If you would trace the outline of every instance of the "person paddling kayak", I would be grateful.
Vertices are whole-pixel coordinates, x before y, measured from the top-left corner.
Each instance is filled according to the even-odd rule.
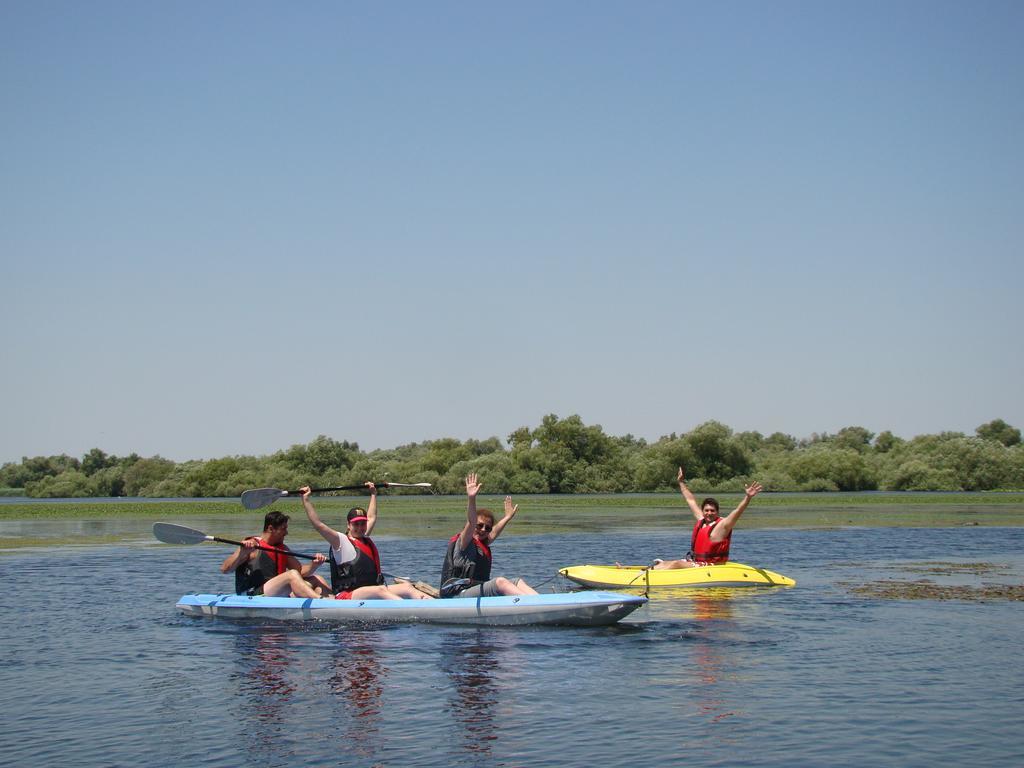
[[[243,539],[242,545],[222,562],[220,569],[222,573],[235,572],[236,594],[315,598],[320,597],[327,584],[312,574],[327,557],[317,554],[312,561],[303,567],[294,556],[287,554],[288,546],[283,542],[288,533],[289,516],[274,510],[265,515],[263,532],[260,537],[252,536]],[[312,584],[312,580],[323,585],[319,590]],[[270,551],[266,548],[271,548],[278,551]]]
[[[461,532],[450,539],[441,572],[441,597],[490,597],[502,595],[539,594],[521,578],[511,580],[503,576],[491,578],[492,557],[490,547],[519,510],[509,495],[504,502],[504,516],[496,525],[494,516],[488,509],[476,509],[476,497],[482,486],[474,472],[465,478],[465,483],[468,500],[466,522]]]
[[[676,560],[666,560],[656,559],[653,566],[655,570],[695,567],[725,563],[728,559],[731,536],[735,526],[752,499],[763,490],[762,484],[755,482],[745,488],[745,495],[736,508],[724,518],[719,515],[719,502],[713,498],[707,498],[699,505],[685,482],[683,469],[680,465],[677,477],[680,490],[696,520],[691,537],[691,549],[685,558]]]
[[[367,481],[366,485],[370,493],[370,502],[367,508],[354,507],[347,514],[347,528],[345,533],[334,530],[321,521],[310,499],[312,489],[308,485],[301,488],[303,506],[312,525],[330,545],[331,589],[336,599],[433,599],[409,583],[403,582],[387,585],[381,570],[379,551],[369,535],[375,525],[377,517],[377,489],[373,483]]]

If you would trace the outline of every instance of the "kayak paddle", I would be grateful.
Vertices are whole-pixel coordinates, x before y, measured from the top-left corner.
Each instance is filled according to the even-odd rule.
[[[153,535],[159,540],[165,543],[191,545],[211,541],[238,546],[243,546],[242,542],[225,539],[208,535],[200,531],[183,526],[160,522],[153,524]],[[259,546],[261,550],[285,554],[300,558],[311,560],[315,559],[314,555],[305,554],[292,551],[265,546]]]
[[[281,498],[292,496],[301,496],[301,490],[283,490],[275,488],[263,488],[244,491],[241,496],[241,503],[246,509],[253,510],[262,508]],[[374,485],[379,488],[402,487],[431,488],[431,483],[411,483],[381,482]],[[366,488],[366,484],[310,489],[314,493],[345,490],[361,490]]]

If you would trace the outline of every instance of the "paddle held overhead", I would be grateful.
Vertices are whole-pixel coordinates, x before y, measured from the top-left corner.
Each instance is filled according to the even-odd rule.
[[[277,500],[291,496],[301,497],[302,493],[300,490],[284,490],[273,488],[262,488],[244,491],[241,496],[241,503],[246,509],[255,510],[265,507]],[[411,483],[381,482],[373,484],[378,488],[401,487],[431,489],[431,483]],[[367,488],[366,484],[320,488],[313,488],[311,492],[316,493],[345,490],[362,490]]]

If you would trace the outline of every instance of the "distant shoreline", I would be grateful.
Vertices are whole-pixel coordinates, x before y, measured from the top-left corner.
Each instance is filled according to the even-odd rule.
[[[918,503],[937,500],[944,501],[969,500],[973,503],[1003,504],[1010,500],[1024,504],[1024,490],[821,490],[817,492],[802,490],[782,490],[760,493],[755,504],[816,503],[827,505],[848,504],[855,500],[872,503]],[[9,495],[0,497],[0,510],[8,506],[26,505],[165,504],[240,504],[238,497],[161,497],[82,497],[71,499],[53,499]],[[580,500],[652,500],[679,499],[679,493],[667,492],[648,492],[632,494],[515,494],[516,499]],[[397,494],[382,492],[381,500],[404,502],[423,499],[454,500],[466,499],[462,494],[412,494],[408,492]],[[347,493],[319,494],[313,497],[313,502],[331,502],[348,499],[366,498],[366,494]],[[738,493],[720,493],[690,485],[695,496],[713,496],[718,499],[740,498]],[[503,499],[505,494],[484,494],[480,497]]]
[[[298,499],[281,500],[263,510],[245,511],[237,499],[181,499],[171,500],[107,499],[35,500],[19,503],[6,499],[0,502],[0,550],[67,543],[67,529],[73,529],[75,543],[111,543],[140,540],[153,521],[182,522],[190,526],[209,525],[218,529],[254,531],[260,527],[264,514],[273,508],[290,515],[296,523],[293,536],[306,522]],[[984,526],[1024,527],[1024,493],[909,492],[905,493],[866,492],[810,494],[760,494],[747,510],[737,530],[869,528],[909,527],[924,528]],[[507,535],[566,534],[642,527],[653,529],[687,528],[692,520],[679,494],[515,495],[519,511]],[[376,535],[406,538],[446,537],[456,532],[465,514],[465,496],[402,496],[382,496]],[[316,497],[315,505],[327,523],[342,525],[344,513],[352,506],[365,503],[365,496]],[[477,503],[500,513],[503,496],[483,495]],[[738,502],[739,495],[719,494],[724,512]],[[91,520],[102,524],[103,532],[90,533]]]

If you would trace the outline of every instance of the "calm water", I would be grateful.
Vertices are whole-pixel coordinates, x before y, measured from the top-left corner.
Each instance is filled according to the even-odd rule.
[[[666,594],[615,628],[484,629],[419,626],[344,628],[327,625],[290,626],[181,617],[172,605],[186,591],[224,591],[231,583],[215,569],[230,549],[216,545],[185,547],[144,545],[26,550],[0,557],[2,625],[0,634],[0,679],[6,699],[0,718],[0,765],[255,766],[447,766],[640,765],[669,760],[688,766],[1024,765],[1024,675],[1019,659],[1024,629],[1021,604],[881,600],[853,595],[846,583],[901,577],[897,559],[1007,563],[1009,574],[957,582],[1024,581],[1024,529],[971,528],[934,530],[738,531],[733,557],[796,577],[797,588]],[[638,561],[680,552],[685,534],[661,532],[503,538],[495,548],[498,571],[541,583],[561,566],[585,562]],[[380,539],[385,569],[434,581],[444,546],[433,541]],[[314,539],[292,535],[294,549],[316,549]],[[569,588],[557,578],[541,587],[542,592]]]

